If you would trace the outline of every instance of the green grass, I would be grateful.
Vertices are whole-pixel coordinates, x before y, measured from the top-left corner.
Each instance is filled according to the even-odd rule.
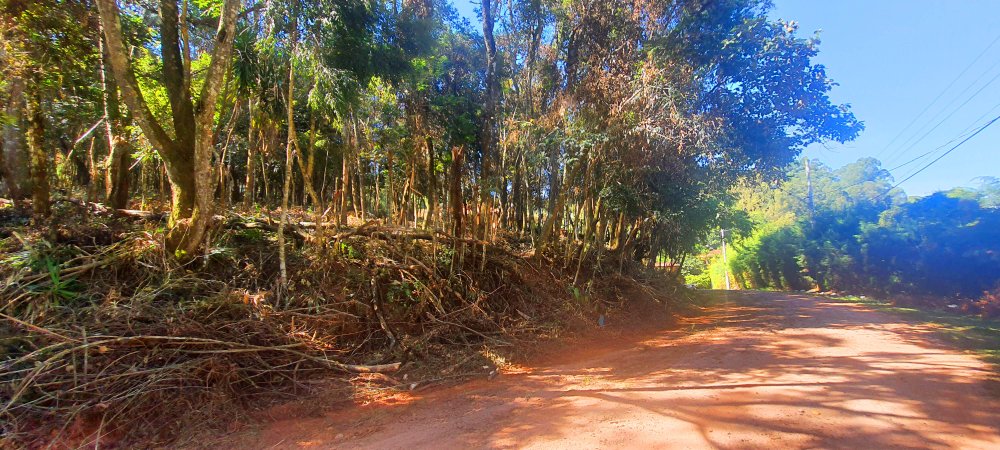
[[[1000,320],[990,320],[977,317],[937,310],[926,310],[911,308],[897,307],[888,302],[875,299],[855,296],[839,296],[830,298],[836,301],[864,304],[878,310],[897,314],[908,319],[935,326],[937,337],[957,347],[970,351],[993,365],[1000,374]]]

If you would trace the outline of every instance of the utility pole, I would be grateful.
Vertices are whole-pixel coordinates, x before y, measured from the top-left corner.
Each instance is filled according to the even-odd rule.
[[[725,236],[725,229],[721,229],[722,245],[722,250],[724,267],[725,283],[725,289],[730,291],[731,287],[728,268],[727,251]]]

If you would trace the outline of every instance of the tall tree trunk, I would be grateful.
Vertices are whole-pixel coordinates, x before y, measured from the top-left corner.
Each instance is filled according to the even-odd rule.
[[[16,202],[19,200],[20,195],[18,183],[13,176],[14,171],[12,171],[7,160],[7,145],[9,141],[4,136],[0,135],[0,182],[2,182],[6,188],[6,192],[0,191],[0,195],[6,194]]]
[[[225,138],[222,142],[222,147],[216,159],[216,165],[215,176],[217,177],[218,209],[226,211],[232,199],[231,168],[229,154],[229,150],[237,120],[240,115],[241,104],[238,98],[232,95],[231,71],[227,71],[224,83],[225,87],[221,95],[223,107],[223,111],[228,110],[230,111]]]
[[[314,114],[310,111],[310,126],[307,150],[306,163],[303,173],[303,177],[307,179],[307,185],[315,207],[321,215],[324,207],[322,202],[323,196],[321,187],[319,192],[316,192],[313,176],[315,173],[315,156],[316,150],[315,146],[316,136],[316,119]],[[300,155],[303,153],[300,151]]]
[[[290,51],[288,70],[288,88],[286,100],[288,134],[287,138],[285,167],[280,219],[277,236],[279,251],[279,258],[280,280],[283,286],[287,284],[287,274],[284,230],[287,219],[287,214],[294,159],[296,147],[294,145],[296,138],[294,123],[294,86],[295,82],[294,63],[295,52],[298,44],[297,11],[297,2],[293,1],[289,8],[292,12],[292,22],[290,38]]]
[[[256,182],[256,161],[257,157],[255,152],[257,143],[255,139],[259,132],[258,128],[254,119],[255,104],[252,98],[248,102],[248,114],[249,120],[247,142],[247,157],[246,174],[244,190],[243,204],[245,209],[250,209],[253,205],[255,200]]]
[[[395,203],[395,195],[393,171],[394,156],[391,149],[387,151],[386,164],[384,171],[385,175],[386,195],[386,215],[387,223],[390,225],[394,223]]]
[[[509,164],[509,152],[507,146],[501,146],[497,144],[499,151],[499,174],[497,187],[498,193],[498,197],[496,202],[499,213],[498,220],[494,225],[499,226],[508,230],[510,221],[509,214],[510,210],[509,205],[509,199],[508,186],[509,180],[508,176]],[[495,139],[498,143],[504,140],[504,133],[502,131]],[[502,130],[502,127],[497,128]]]
[[[265,147],[265,148],[260,161],[261,179],[263,186],[263,202],[270,203],[272,191],[270,187],[270,180],[267,173],[267,162],[263,159],[263,155],[270,153],[266,150],[270,147]]]
[[[0,140],[4,141],[0,149],[4,153],[1,158],[3,162],[0,166],[0,176],[6,185],[8,193],[14,201],[23,199],[26,191],[28,171],[18,170],[22,167],[28,167],[27,158],[24,152],[25,147],[23,139],[24,133],[19,128],[23,117],[24,93],[25,81],[21,78],[15,77],[9,80],[8,102],[3,112],[11,122],[0,123]]]
[[[359,211],[359,217],[363,223],[366,219],[365,183],[364,181],[365,176],[364,166],[361,161],[360,152],[356,152],[357,159],[354,164],[357,178],[355,191],[357,192],[356,199]]]
[[[463,233],[464,205],[461,185],[464,162],[464,146],[453,146],[451,150],[452,154],[452,159],[449,184],[449,198],[451,205],[452,225],[452,234],[457,237],[462,237]]]
[[[98,171],[98,165],[95,152],[96,137],[91,137],[85,161],[90,182],[87,186],[87,202],[96,202],[97,200],[98,179],[100,178]]]
[[[10,184],[10,171],[7,165],[5,155],[6,150],[5,149],[6,139],[3,139],[3,135],[0,135],[0,181],[6,185]],[[5,194],[10,195],[9,188],[7,193],[0,189],[0,196]]]
[[[428,185],[427,189],[428,207],[427,214],[425,219],[424,228],[431,228],[433,225],[433,219],[435,211],[435,207],[437,202],[436,195],[437,188],[435,168],[436,163],[434,151],[433,140],[430,136],[425,136],[424,142],[425,142],[426,153],[428,157]]]
[[[352,179],[351,184],[351,204],[354,214],[357,219],[364,220],[364,206],[362,202],[363,195],[362,191],[364,186],[361,184],[360,169],[360,165],[356,159],[351,164],[352,172],[350,175]],[[355,152],[355,156],[357,156],[357,152]]]
[[[293,144],[295,148],[296,162],[303,179],[303,192],[308,195],[313,204],[314,208],[318,210],[322,210],[322,203],[320,198],[314,187],[312,167],[313,163],[304,163],[302,154],[297,137],[297,133],[293,123],[290,127],[290,132],[294,137]],[[312,159],[311,153],[309,158]]]
[[[625,230],[625,213],[620,211],[618,218],[617,223],[614,228],[611,246],[611,251],[620,251],[623,243],[623,238]]]
[[[348,130],[348,142],[344,145],[342,155],[342,166],[341,183],[339,203],[340,210],[339,225],[344,227],[347,223],[347,208],[350,183],[351,178],[350,173],[351,150],[353,146],[353,134]]]
[[[41,96],[36,86],[32,86],[26,96],[25,110],[27,126],[27,141],[31,162],[30,172],[32,183],[32,205],[34,214],[38,217],[48,217],[50,213],[50,191],[48,175],[48,154],[45,148],[45,141],[44,137],[45,127],[44,115],[41,109]]]
[[[562,199],[559,173],[560,169],[558,160],[559,152],[558,147],[552,149],[549,154],[549,162],[548,175],[549,181],[547,214],[542,229],[540,238],[536,244],[539,250],[548,245],[555,231],[557,225],[556,221],[562,208],[561,197]]]
[[[606,232],[608,219],[608,215],[601,207],[601,202],[599,199],[596,214],[596,220],[597,222],[595,234],[595,241],[598,251],[603,251],[607,246],[607,241]]]
[[[107,204],[113,208],[126,208],[130,197],[129,193],[130,185],[129,177],[130,167],[132,163],[131,152],[131,146],[128,140],[117,134],[114,138],[115,143],[111,151],[107,163],[106,186]]]
[[[513,226],[516,231],[523,232],[523,220],[524,216],[523,201],[523,189],[522,191],[523,175],[520,155],[515,159],[514,166],[515,173],[512,184],[511,200],[512,216]]]
[[[482,24],[486,54],[486,76],[485,80],[486,96],[482,114],[482,123],[480,131],[481,144],[482,148],[479,192],[480,214],[479,223],[481,238],[485,240],[486,236],[487,225],[491,218],[489,199],[491,183],[491,167],[495,144],[494,127],[498,90],[496,71],[496,47],[494,33],[493,0],[485,0],[481,3],[482,15]]]

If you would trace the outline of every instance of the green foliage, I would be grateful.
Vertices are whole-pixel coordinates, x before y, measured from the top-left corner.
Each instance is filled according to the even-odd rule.
[[[45,269],[49,276],[48,283],[38,286],[32,288],[34,292],[42,294],[49,299],[51,305],[58,307],[65,300],[71,300],[77,297],[79,290],[76,280],[72,277],[66,278],[61,277],[60,272],[60,266],[51,259],[47,257],[44,261],[45,265]]]
[[[341,254],[352,260],[360,260],[363,256],[362,252],[353,245],[346,242],[341,242],[339,245],[339,249]]]
[[[265,242],[267,238],[262,230],[254,228],[248,228],[239,230],[233,233],[233,238],[248,243],[256,243]]]
[[[827,96],[834,84],[815,61],[819,41],[800,37],[794,24],[768,19],[769,2],[763,0],[560,2],[515,1],[504,4],[484,30],[459,17],[449,2],[303,1],[260,4],[239,14],[232,61],[215,113],[213,163],[220,166],[217,198],[226,206],[244,197],[274,207],[290,166],[291,203],[307,211],[329,206],[340,223],[351,213],[375,217],[396,225],[434,207],[426,226],[440,229],[453,222],[452,195],[459,194],[468,208],[481,194],[496,199],[495,219],[534,243],[564,235],[587,240],[587,257],[603,258],[612,245],[640,260],[654,254],[678,261],[712,238],[711,231],[722,226],[740,236],[750,230],[750,216],[733,208],[732,186],[757,176],[768,180],[810,142],[851,140],[862,127],[846,105],[833,104]],[[181,92],[166,93],[162,24],[154,4],[118,0],[124,37],[143,102],[168,136],[179,136],[173,116],[178,97],[196,97],[207,76],[222,0],[185,1],[184,54],[192,55]],[[79,96],[89,115],[74,120],[89,125],[101,117],[100,55],[93,48],[100,31],[90,2],[47,0],[39,2],[4,2],[42,31],[25,36],[24,49],[56,47],[54,54],[67,58],[72,77],[52,66],[51,77],[64,84],[57,99]],[[191,174],[163,173],[158,152],[131,122],[136,111],[123,110],[123,125],[140,173],[143,193],[167,192],[166,185]],[[297,130],[299,163],[284,161],[290,129]],[[60,137],[79,135],[80,123],[56,126]],[[95,160],[101,161],[103,140],[96,140]],[[315,206],[311,190],[326,204]],[[463,153],[462,167],[451,157]]]
[[[857,238],[861,246],[864,271],[885,280],[891,280],[890,290],[912,293],[928,293],[940,295],[975,297],[992,288],[1000,281],[1000,210],[993,208],[982,208],[976,200],[957,198],[942,192],[908,202],[883,213],[877,225],[867,226]]]
[[[879,165],[878,161],[868,158],[835,170],[814,163],[811,174],[814,210],[809,211],[804,166],[797,166],[781,189],[767,196],[749,189],[743,193],[742,205],[755,205],[751,215],[758,221],[754,234],[736,244],[741,252],[729,264],[741,285],[757,288],[802,289],[814,284],[822,289],[880,294],[919,294],[973,298],[1000,283],[1000,210],[988,206],[991,185],[987,179],[982,189],[963,188],[907,200],[901,192],[892,189],[891,177]],[[791,223],[781,218],[795,217]]]
[[[710,263],[708,272],[711,280],[711,289],[723,289],[727,286],[725,282],[727,269],[726,265],[724,264],[721,255],[712,259]],[[732,282],[734,277],[733,277],[730,268],[730,281]],[[730,252],[729,254],[735,256],[735,253]]]
[[[689,284],[699,289],[712,289],[712,277],[708,266],[705,261],[699,258],[692,258],[689,262],[682,267],[682,273],[685,284]]]
[[[418,280],[393,280],[389,285],[386,295],[387,300],[391,304],[397,304],[403,306],[411,305],[419,303],[419,292],[423,287],[422,283]]]
[[[702,272],[688,276],[685,276],[685,282],[699,289],[712,289],[712,279],[711,274],[707,271],[702,271]]]
[[[978,188],[974,190],[982,207],[987,208],[1000,208],[1000,178],[996,177],[981,177],[977,179],[979,186]]]
[[[61,306],[66,301],[70,301],[77,298],[81,289],[75,277],[64,277],[61,273],[63,266],[62,261],[71,259],[72,255],[68,248],[55,246],[46,241],[42,240],[25,247],[22,251],[10,253],[2,262],[12,268],[25,270],[44,276],[28,286],[28,291],[45,300],[40,310]],[[36,308],[40,305],[31,305]]]
[[[794,22],[770,21],[766,15],[771,3],[764,1],[728,0],[687,5],[669,39],[653,51],[673,61],[687,61],[706,78],[707,88],[699,94],[698,102],[701,109],[724,120],[726,125],[720,142],[730,159],[726,161],[732,170],[741,172],[747,170],[767,174],[790,163],[800,149],[811,143],[826,140],[843,142],[854,139],[863,127],[846,106],[830,103],[827,95],[834,83],[827,77],[824,66],[811,64],[811,60],[818,52],[819,38],[799,38]]]
[[[589,283],[587,286],[583,287],[571,284],[566,287],[572,297],[573,301],[583,308],[591,308],[593,304]]]
[[[803,236],[796,226],[785,226],[772,229],[761,230],[733,246],[739,249],[730,259],[730,267],[738,284],[747,288],[771,288],[801,290],[807,288],[807,282],[802,273],[802,256]]]

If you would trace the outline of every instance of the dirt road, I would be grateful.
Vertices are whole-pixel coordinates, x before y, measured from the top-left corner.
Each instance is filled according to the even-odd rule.
[[[857,305],[830,302],[809,296],[765,293],[732,293],[729,301],[681,329],[579,355],[571,363],[536,367],[519,374],[505,374],[492,381],[477,381],[429,393],[404,406],[352,408],[317,418],[277,421],[239,444],[260,448],[735,448],[1000,448],[1000,400],[988,384],[990,369],[976,358],[933,342],[927,329]]]

